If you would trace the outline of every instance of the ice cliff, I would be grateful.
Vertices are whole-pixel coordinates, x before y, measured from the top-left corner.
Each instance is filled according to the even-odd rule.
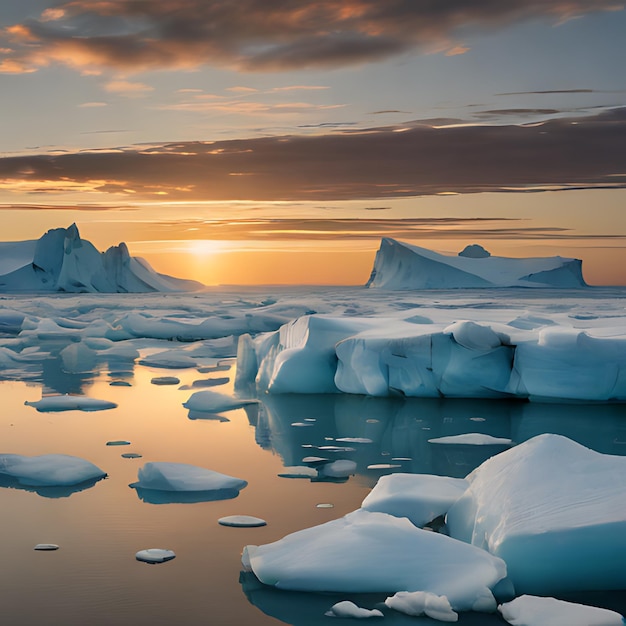
[[[443,255],[427,249],[384,237],[375,258],[373,270],[367,283],[367,287],[398,290],[515,287],[540,288],[577,288],[586,286],[582,273],[582,263],[579,259],[565,258],[559,256],[542,258],[513,258],[492,256],[483,248],[475,244],[467,247],[457,256]]]
[[[91,292],[124,293],[190,291],[200,288],[201,284],[194,281],[180,279],[155,272],[145,260],[131,256],[124,242],[101,253],[88,241],[81,238],[77,226],[73,224],[67,228],[51,229],[38,240],[0,244],[0,292],[60,292],[83,293]]]

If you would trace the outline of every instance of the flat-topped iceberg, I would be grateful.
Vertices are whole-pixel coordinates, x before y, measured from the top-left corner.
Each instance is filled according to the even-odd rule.
[[[383,238],[381,242],[367,286],[371,288],[379,288],[399,290],[422,289],[491,288],[511,287],[543,288],[577,288],[586,286],[582,273],[582,262],[577,259],[559,257],[535,258],[513,258],[492,256],[480,246],[469,246],[458,255],[446,255],[389,238]]]
[[[544,434],[487,460],[467,477],[470,487],[449,509],[446,520],[450,536],[480,547],[501,558],[507,563],[508,574],[518,593],[546,594],[565,590],[626,589],[626,458],[598,453],[560,435]]]
[[[25,401],[25,405],[34,407],[38,412],[58,412],[74,410],[78,410],[88,412],[104,410],[116,408],[118,405],[114,402],[83,396],[61,395],[55,396],[46,396],[37,401]]]
[[[0,476],[15,480],[17,484],[30,487],[67,487],[101,479],[105,477],[106,473],[94,464],[81,458],[62,454],[49,454],[31,457],[15,454],[0,454]]]
[[[291,534],[276,542],[260,546],[246,546],[243,559],[262,583],[283,589],[328,592],[373,592],[424,591],[446,596],[454,610],[493,611],[496,606],[492,590],[506,575],[506,567],[503,561],[485,551],[443,535],[418,529],[408,519],[362,510],[358,510],[339,519]]]

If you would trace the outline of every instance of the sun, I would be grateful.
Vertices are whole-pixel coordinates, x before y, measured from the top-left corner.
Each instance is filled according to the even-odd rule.
[[[196,240],[189,240],[187,243],[189,253],[200,259],[205,259],[205,258],[225,251],[225,242],[217,240],[201,239]]]

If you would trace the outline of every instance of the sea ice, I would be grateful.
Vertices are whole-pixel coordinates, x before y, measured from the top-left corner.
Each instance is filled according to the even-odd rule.
[[[176,377],[172,376],[163,376],[159,377],[153,377],[151,380],[151,384],[158,385],[176,385],[180,384],[180,379]]]
[[[90,481],[98,480],[105,477],[106,473],[89,461],[73,456],[58,454],[50,454],[30,457],[16,454],[0,454],[0,474],[15,480],[21,485],[35,487],[62,487],[78,485]]]
[[[88,412],[111,409],[118,406],[116,403],[104,400],[97,399],[85,396],[60,395],[58,396],[46,396],[37,401],[25,401],[25,405],[34,407],[38,412],[56,412],[74,410],[79,410]]]
[[[377,617],[384,617],[383,613],[377,609],[366,609],[358,606],[350,601],[343,601],[335,604],[324,614],[329,617],[348,618],[353,618],[357,619]]]
[[[598,453],[560,435],[543,434],[487,460],[467,477],[470,487],[447,512],[447,523],[450,536],[480,547],[501,558],[507,563],[508,574],[518,593],[535,593],[543,595],[565,590],[626,589],[626,509],[624,495],[626,491],[626,458]]]
[[[512,440],[508,438],[494,437],[490,435],[479,433],[465,433],[465,434],[450,436],[445,436],[436,438],[428,439],[428,443],[435,444],[460,445],[499,445],[508,446],[513,444]]]
[[[362,508],[369,511],[385,513],[398,517],[406,517],[416,526],[421,527],[447,512],[452,505],[461,497],[470,484],[466,480],[425,474],[394,473],[380,478],[375,486],[362,502]]]
[[[135,556],[138,561],[154,564],[163,563],[174,559],[176,555],[172,550],[155,548],[149,548],[137,552]]]
[[[439,596],[430,592],[418,591],[413,592],[401,591],[386,599],[384,604],[388,607],[411,616],[417,616],[425,615],[435,620],[447,622],[458,622],[458,614],[452,610],[450,603],[446,596]],[[489,603],[492,601],[488,598]]]
[[[568,602],[549,597],[542,597],[523,595],[511,601],[498,606],[498,610],[506,621],[514,626],[624,626],[626,620],[619,614],[611,610]]]
[[[220,525],[232,527],[259,527],[267,525],[266,521],[257,517],[246,515],[233,515],[220,518],[218,522]]]
[[[39,543],[41,544],[36,544],[33,549],[37,551],[55,551],[59,549],[59,545],[55,544],[47,543]]]
[[[138,470],[138,482],[131,484],[132,488],[163,491],[179,491],[190,492],[224,490],[241,490],[247,485],[247,481],[193,465],[179,463],[157,462],[146,463],[146,464]]]
[[[339,519],[291,534],[276,542],[260,546],[247,546],[242,557],[262,583],[284,589],[338,593],[396,591],[424,591],[447,596],[454,610],[488,609],[495,610],[496,603],[490,590],[507,575],[504,561],[482,550],[440,534],[421,530],[403,518],[398,518],[385,514],[358,510]]]
[[[184,407],[192,411],[199,411],[209,413],[217,413],[240,408],[258,402],[256,399],[241,399],[208,390],[197,392],[191,395],[187,401],[183,403]]]

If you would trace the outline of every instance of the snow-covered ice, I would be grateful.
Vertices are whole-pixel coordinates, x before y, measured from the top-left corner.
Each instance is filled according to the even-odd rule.
[[[163,563],[174,559],[176,555],[172,550],[156,548],[149,548],[137,552],[135,556],[136,560],[152,564]]]
[[[0,454],[0,475],[15,480],[20,485],[32,487],[66,487],[97,480],[105,477],[106,473],[94,464],[84,459],[68,455],[58,454],[49,454],[37,456],[27,456],[15,454]]]
[[[261,582],[283,589],[334,592],[425,591],[447,596],[454,610],[495,610],[496,604],[491,591],[506,575],[506,567],[503,561],[485,551],[442,535],[418,529],[406,519],[379,513],[358,510],[339,519],[291,534],[276,542],[260,546],[246,546],[243,558]]]
[[[467,477],[470,487],[451,507],[446,518],[450,536],[480,547],[501,558],[507,563],[508,574],[518,593],[546,594],[564,590],[613,589],[626,588],[626,570],[623,565],[626,555],[626,458],[598,453],[560,435],[543,434],[487,460]]]
[[[523,595],[499,606],[498,610],[506,621],[513,626],[624,626],[626,620],[619,614],[611,610],[574,603],[556,599],[551,597],[542,597]]]
[[[407,517],[415,526],[422,527],[436,518],[447,513],[449,509],[463,494],[470,484],[465,480],[441,476],[400,473],[394,473],[380,478],[375,486],[362,502],[362,508],[369,511],[385,513],[398,517]]]
[[[37,401],[25,401],[25,405],[34,407],[38,412],[57,412],[75,410],[79,410],[87,412],[104,410],[116,408],[118,405],[114,402],[93,398],[86,396],[60,395],[62,396],[46,396]]]
[[[378,617],[384,617],[383,613],[377,609],[368,609],[361,607],[350,601],[342,601],[333,605],[325,614],[327,617],[349,618],[360,619]]]
[[[236,527],[259,527],[267,525],[267,523],[264,519],[248,515],[233,515],[224,517],[218,519],[218,523],[223,526]]]
[[[386,599],[384,604],[392,609],[408,615],[418,617],[424,615],[432,619],[445,622],[458,622],[458,614],[451,607],[447,597],[443,596],[438,596],[430,592],[418,591],[411,592],[401,591]]]
[[[183,403],[184,407],[192,411],[197,411],[211,413],[218,413],[237,409],[258,402],[256,399],[241,399],[224,394],[207,390],[197,392],[191,395],[187,401]]]
[[[432,444],[453,445],[480,445],[485,446],[494,445],[509,446],[513,444],[511,439],[500,437],[493,437],[493,436],[480,433],[465,433],[460,435],[445,436],[436,438],[429,439],[428,442]]]
[[[37,551],[55,551],[59,549],[59,545],[55,544],[47,543],[40,543],[35,545],[33,549]]]
[[[241,490],[247,485],[247,481],[204,468],[182,463],[150,462],[138,470],[138,481],[129,485],[134,488],[147,490],[168,491],[186,491],[190,492],[224,490]]]

